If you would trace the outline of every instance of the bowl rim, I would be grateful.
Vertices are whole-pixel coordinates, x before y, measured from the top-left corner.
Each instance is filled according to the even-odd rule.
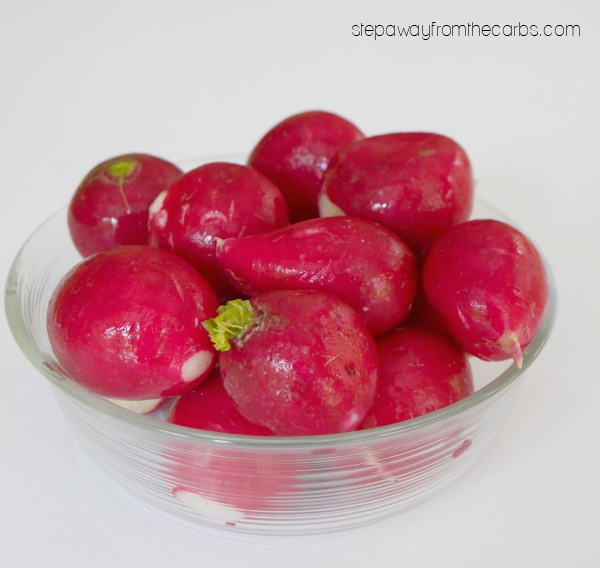
[[[549,287],[548,305],[540,327],[533,340],[523,351],[523,364],[520,369],[513,363],[487,384],[469,396],[440,410],[398,423],[374,428],[343,433],[299,436],[261,436],[221,433],[180,426],[129,411],[86,389],[62,372],[59,365],[49,366],[40,356],[40,352],[34,346],[19,303],[20,290],[17,285],[22,257],[30,244],[45,228],[66,212],[67,207],[63,206],[51,215],[33,231],[20,248],[11,265],[6,282],[4,295],[5,311],[11,332],[22,352],[38,371],[62,392],[96,411],[132,426],[159,435],[174,436],[182,439],[214,445],[226,445],[250,449],[259,447],[266,450],[284,449],[289,450],[333,446],[337,447],[392,438],[444,422],[478,406],[503,391],[527,370],[541,352],[549,338],[556,319],[557,299],[555,280],[545,256],[541,254],[547,274]],[[503,213],[478,196],[474,200],[505,218]]]

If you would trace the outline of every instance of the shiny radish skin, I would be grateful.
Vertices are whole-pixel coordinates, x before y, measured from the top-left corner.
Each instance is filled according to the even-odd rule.
[[[332,157],[347,144],[365,136],[353,123],[338,115],[330,112],[314,110],[300,113],[289,117],[277,124],[266,133],[251,152],[248,163],[271,179],[282,191],[288,203],[292,222],[318,217],[318,195],[323,175]]]
[[[374,339],[358,314],[342,300],[330,294],[309,290],[269,291],[244,301],[231,302],[219,309],[219,317],[205,323],[219,351],[219,366],[226,390],[234,400],[242,415],[252,422],[263,425],[278,435],[300,435],[327,434],[351,431],[360,424],[372,404],[377,387],[378,361]]]
[[[219,369],[215,368],[209,377],[204,381],[193,391],[177,398],[171,407],[166,422],[186,427],[223,433],[262,436],[270,436],[274,434],[265,427],[252,423],[242,416],[231,397],[225,389]]]
[[[529,238],[511,225],[497,220],[482,219],[467,222],[453,227],[435,242],[426,257],[423,269],[423,287],[429,303],[442,318],[445,326],[464,350],[481,359],[495,361],[512,359],[519,368],[523,362],[523,350],[531,342],[539,328],[547,308],[549,292],[548,275],[539,252]]]
[[[116,156],[97,165],[86,175],[74,193],[68,208],[68,226],[73,243],[83,257],[121,245],[134,244],[148,244],[148,215],[149,207],[158,195],[180,177],[184,173],[177,165],[153,155],[132,153]]]
[[[171,253],[145,245],[125,245],[92,255],[77,265],[63,278],[52,295],[47,315],[47,328],[51,346],[61,367],[76,381],[98,394],[111,399],[144,400],[169,397],[189,392],[207,377],[216,362],[217,356],[202,321],[216,314],[218,303],[215,293],[205,279],[184,261]]]
[[[212,285],[221,299],[229,299],[236,294],[229,284],[215,258],[215,249],[217,241],[230,237],[239,237],[271,230],[288,225],[287,205],[282,194],[270,180],[257,171],[247,166],[225,162],[214,162],[196,168],[186,173],[157,198],[151,207],[149,220],[150,244],[173,252],[194,266]]]
[[[272,232],[236,239],[226,239],[217,245],[217,258],[233,285],[244,294],[251,295],[271,290],[300,289],[313,289],[332,293],[340,297],[359,313],[373,334],[381,334],[400,324],[409,313],[416,293],[416,264],[414,256],[406,244],[390,230],[366,220],[348,217],[330,217],[303,221]]]
[[[435,331],[421,327],[407,327],[390,332],[376,340],[380,364],[379,385],[374,404],[360,427],[369,428],[388,425],[418,417],[438,410],[465,398],[473,393],[473,379],[471,369],[465,353],[452,339]]]
[[[430,244],[448,228],[469,218],[473,207],[474,187],[470,161],[464,149],[452,139],[436,133],[411,132],[407,133],[392,133],[369,137],[352,143],[343,148],[331,162],[324,176],[319,198],[320,216],[345,214],[373,220],[389,228],[402,237],[418,256],[422,256]]]

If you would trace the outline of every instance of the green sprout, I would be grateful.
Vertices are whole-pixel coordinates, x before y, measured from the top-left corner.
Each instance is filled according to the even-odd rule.
[[[229,340],[239,336],[248,330],[253,324],[255,320],[255,314],[251,304],[248,300],[237,299],[228,302],[217,309],[218,316],[207,320],[202,323],[203,327],[207,330],[214,345],[218,351],[227,351],[231,349],[231,345]]]

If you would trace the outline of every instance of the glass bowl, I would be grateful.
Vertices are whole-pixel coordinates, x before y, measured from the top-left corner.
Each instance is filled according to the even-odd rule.
[[[476,391],[473,395],[442,410],[395,425],[343,434],[299,437],[260,437],[218,434],[164,423],[165,406],[151,415],[139,415],[87,391],[67,376],[53,356],[45,326],[46,309],[51,295],[62,276],[80,260],[68,233],[65,207],[42,224],[23,245],[10,270],[5,291],[5,305],[10,328],[24,354],[53,386],[56,398],[75,435],[100,468],[140,502],[192,528],[204,526],[264,534],[292,534],[313,533],[350,528],[398,514],[435,494],[465,472],[484,452],[505,421],[527,370],[542,350],[551,331],[555,313],[555,290],[552,281],[549,309],[535,339],[524,352],[524,363],[521,369],[508,362],[490,363],[471,358]],[[473,217],[507,219],[478,199]]]

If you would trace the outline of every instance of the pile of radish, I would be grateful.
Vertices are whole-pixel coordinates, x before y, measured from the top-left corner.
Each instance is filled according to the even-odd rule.
[[[430,413],[465,398],[474,392],[469,356],[489,361],[510,360],[523,365],[523,352],[540,327],[548,302],[548,280],[542,259],[532,242],[516,228],[492,219],[471,220],[474,188],[470,161],[464,149],[449,137],[433,133],[392,133],[368,137],[346,119],[330,112],[314,111],[293,115],[271,128],[256,145],[245,165],[217,161],[184,172],[169,161],[142,153],[119,156],[95,166],[78,187],[69,206],[68,225],[73,242],[84,259],[61,280],[50,301],[46,324],[51,344],[60,366],[75,380],[99,395],[145,412],[168,400],[171,404],[167,419],[174,424],[219,432],[272,436],[331,434],[387,425]]]

